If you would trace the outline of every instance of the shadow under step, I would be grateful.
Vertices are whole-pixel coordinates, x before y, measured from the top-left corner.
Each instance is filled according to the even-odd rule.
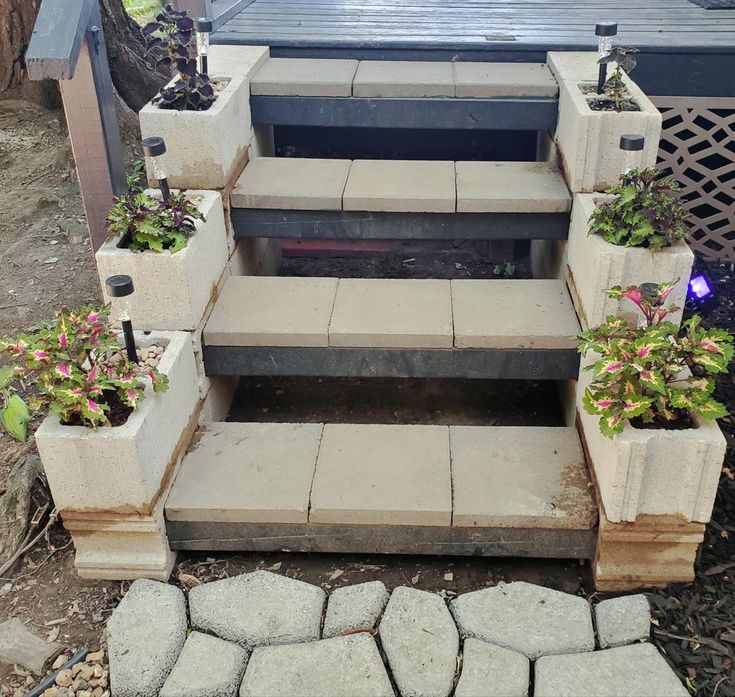
[[[173,549],[212,550],[432,554],[593,558],[597,512],[580,441],[575,428],[273,423],[217,423],[207,426],[193,450],[185,457],[165,506],[167,533]]]

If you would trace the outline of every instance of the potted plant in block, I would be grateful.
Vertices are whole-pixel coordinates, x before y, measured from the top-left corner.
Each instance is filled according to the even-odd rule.
[[[619,184],[607,190],[606,196],[594,194],[577,194],[574,199],[567,249],[567,270],[570,289],[583,327],[595,326],[611,315],[616,315],[626,311],[626,299],[605,293],[604,289],[616,286],[627,287],[646,281],[661,282],[676,277],[685,281],[673,288],[670,300],[681,309],[685,301],[687,285],[694,257],[686,242],[689,235],[688,214],[679,197],[678,184],[662,176],[656,168],[632,169],[619,177]],[[680,322],[683,310],[679,309],[668,315],[668,321]]]
[[[167,173],[172,186],[183,188],[218,189],[226,185],[237,168],[245,163],[251,135],[248,73],[210,76],[199,71],[194,47],[195,25],[186,12],[174,10],[171,5],[166,5],[153,21],[142,28],[149,49],[162,55],[157,64],[171,67],[175,75],[172,81],[139,112],[142,137],[163,136],[169,145],[165,161]],[[148,169],[149,179],[155,180],[154,171]]]
[[[703,327],[700,316],[690,318],[680,327],[667,318],[679,308],[666,305],[676,283],[611,288],[607,292],[613,297],[631,300],[643,317],[638,323],[612,315],[601,325],[579,334],[579,345],[586,364],[580,376],[578,399],[581,425],[607,518],[612,521],[634,521],[638,515],[671,515],[698,522],[707,522],[711,513],[725,451],[725,440],[714,419],[727,415],[725,408],[713,398],[714,382],[712,375],[726,372],[733,355],[732,336],[720,329]]]

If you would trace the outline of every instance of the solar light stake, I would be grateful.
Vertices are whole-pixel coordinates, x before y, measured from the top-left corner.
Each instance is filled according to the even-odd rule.
[[[158,182],[164,202],[170,199],[170,189],[165,171],[157,159],[167,151],[163,137],[153,136],[141,141],[144,157],[150,160],[152,170],[155,178]]]
[[[595,33],[598,38],[598,60],[604,58],[609,55],[612,49],[612,37],[616,35],[618,30],[617,23],[609,22],[596,23]],[[607,77],[607,64],[602,62],[599,66],[599,70],[597,90],[597,94],[602,94]]]
[[[205,17],[195,18],[195,26],[197,53],[199,64],[199,71],[204,74],[208,74],[208,63],[209,35],[213,29],[213,21]]]
[[[619,147],[623,152],[623,173],[626,173],[633,169],[639,157],[637,153],[643,151],[645,143],[645,136],[636,134],[625,134],[620,137]]]
[[[121,300],[119,319],[121,322],[124,338],[127,356],[129,361],[135,363],[139,362],[130,316],[128,300]],[[126,298],[134,292],[134,286],[132,278],[127,275],[115,275],[107,278],[105,283],[107,295],[112,298]]]

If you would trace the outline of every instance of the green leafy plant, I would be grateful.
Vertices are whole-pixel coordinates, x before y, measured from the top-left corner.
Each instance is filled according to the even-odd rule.
[[[610,75],[603,86],[604,92],[611,100],[616,111],[621,111],[632,104],[632,100],[629,94],[623,78],[623,74],[629,74],[637,66],[637,61],[634,55],[639,49],[632,48],[614,47],[608,54],[598,60],[599,64],[615,63],[615,69]]]
[[[163,56],[157,61],[156,66],[167,66],[178,74],[178,79],[174,84],[163,89],[152,101],[164,109],[203,111],[207,110],[215,100],[216,96],[208,75],[198,72],[197,60],[190,50],[194,39],[194,22],[185,11],[177,11],[170,4],[166,4],[163,10],[156,15],[155,20],[145,25],[141,30],[146,41],[148,53],[158,50],[163,51]]]
[[[582,333],[578,336],[580,352],[585,355],[592,351],[600,357],[584,369],[593,371],[593,379],[583,395],[584,408],[588,413],[600,416],[599,424],[602,434],[610,438],[623,431],[626,421],[634,419],[634,425],[668,428],[687,426],[692,413],[708,420],[727,415],[725,407],[713,398],[714,381],[709,375],[726,372],[733,355],[733,337],[724,330],[703,328],[700,316],[691,317],[680,328],[665,318],[680,308],[664,306],[676,282],[655,285],[648,293],[636,286],[626,288],[616,287],[606,291],[610,297],[630,299],[645,317],[642,326],[634,325],[619,317],[609,316],[605,324]]]
[[[633,169],[620,176],[620,184],[607,190],[614,198],[600,203],[590,218],[589,234],[600,234],[606,241],[619,246],[645,247],[654,250],[673,245],[679,240],[687,239],[690,231],[686,221],[689,214],[680,201],[678,193],[679,185],[670,179],[662,178],[659,169],[653,167],[642,170]]]
[[[128,192],[139,192],[144,190],[146,180],[145,161],[142,157],[135,160],[132,164],[131,170],[126,175],[126,180]]]
[[[133,191],[127,194],[114,199],[114,204],[106,219],[108,231],[111,236],[121,236],[123,245],[134,251],[147,251],[162,252],[166,250],[174,253],[185,247],[189,237],[195,232],[197,220],[204,220],[204,216],[192,202],[188,200],[184,193],[171,194],[167,202],[142,191]]]
[[[3,367],[1,383],[6,394],[2,414],[2,424],[13,437],[24,441],[32,412],[45,406],[65,424],[79,424],[93,428],[108,425],[110,410],[117,407],[127,411],[135,409],[144,398],[146,379],[151,381],[155,393],[169,389],[167,376],[150,367],[129,362],[123,355],[117,332],[109,325],[109,305],[99,309],[88,306],[76,312],[62,310],[53,321],[45,322],[33,332],[13,338],[0,339],[0,353],[9,359],[9,364]],[[14,384],[36,393],[29,407],[13,389]]]

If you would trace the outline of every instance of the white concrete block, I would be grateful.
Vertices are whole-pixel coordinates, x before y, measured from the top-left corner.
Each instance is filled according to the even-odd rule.
[[[595,209],[596,202],[607,198],[593,194],[576,194],[574,200],[567,249],[567,269],[570,291],[581,323],[584,329],[604,323],[607,316],[626,314],[636,310],[628,299],[611,299],[603,291],[617,285],[624,287],[650,282],[657,283],[681,279],[668,300],[683,309],[669,317],[675,324],[681,322],[688,284],[694,257],[686,242],[680,241],[672,246],[653,252],[645,248],[617,246],[605,241],[599,234],[589,235],[589,219]]]
[[[270,51],[268,47],[261,46],[229,45],[213,44],[209,47],[208,69],[212,75],[231,75],[235,77],[249,77],[255,74],[268,59]]]
[[[135,292],[126,299],[134,326],[142,331],[163,330],[193,331],[197,327],[216,292],[220,279],[228,261],[227,237],[221,195],[212,191],[190,191],[186,194],[193,200],[205,217],[205,221],[196,221],[196,232],[190,237],[186,247],[173,254],[168,251],[158,253],[153,251],[136,252],[120,247],[121,237],[110,238],[96,253],[97,267],[105,302],[113,302],[113,314],[121,305],[121,299],[110,299],[105,292],[105,279],[114,274],[127,274],[134,280]]]

